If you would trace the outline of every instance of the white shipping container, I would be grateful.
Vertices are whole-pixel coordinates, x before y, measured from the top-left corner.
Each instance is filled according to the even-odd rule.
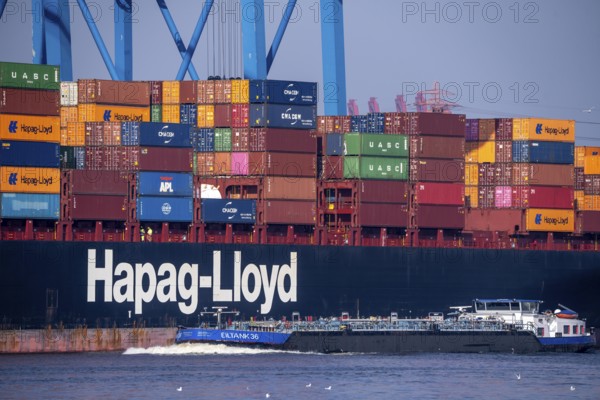
[[[78,82],[61,82],[61,106],[74,106],[78,105]]]

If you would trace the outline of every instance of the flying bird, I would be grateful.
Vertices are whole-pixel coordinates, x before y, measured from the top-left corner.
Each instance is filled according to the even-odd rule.
[[[309,383],[305,386],[308,388],[309,386],[310,388],[312,384],[310,383]]]
[[[519,380],[521,379],[521,375],[519,373],[515,373],[515,375],[518,381]]]
[[[268,393],[266,393],[265,396],[266,398],[270,398],[270,394]]]
[[[176,390],[181,392],[182,391],[182,387],[178,387]]]
[[[571,391],[575,391],[575,387],[571,385],[570,388]]]
[[[585,109],[581,111],[585,113],[590,113],[594,110],[595,106],[590,107],[589,109]]]
[[[329,387],[325,387],[325,390],[331,390],[332,388],[332,386],[327,386]]]

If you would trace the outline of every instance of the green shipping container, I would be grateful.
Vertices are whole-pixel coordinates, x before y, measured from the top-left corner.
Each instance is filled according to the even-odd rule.
[[[376,179],[399,180],[408,180],[408,158],[388,157],[356,156],[344,156],[344,179]]]
[[[28,89],[60,90],[60,70],[58,66],[4,62],[0,62],[0,87],[4,87]]]
[[[408,157],[408,137],[405,135],[393,135],[354,133],[344,135],[346,155],[371,156]]]
[[[215,152],[226,152],[231,151],[232,145],[232,133],[230,128],[215,128],[215,135],[214,139],[215,145]]]
[[[162,106],[160,105],[152,105],[151,108],[151,122],[162,122]]]

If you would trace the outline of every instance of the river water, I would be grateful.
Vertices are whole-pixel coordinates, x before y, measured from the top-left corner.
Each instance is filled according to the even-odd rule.
[[[497,354],[452,354],[374,355],[360,354],[324,355],[244,349],[202,344],[185,345],[128,350],[123,353],[101,353],[0,355],[0,399],[7,399],[312,399],[567,399],[600,399],[600,353],[584,354],[537,354],[533,355]]]

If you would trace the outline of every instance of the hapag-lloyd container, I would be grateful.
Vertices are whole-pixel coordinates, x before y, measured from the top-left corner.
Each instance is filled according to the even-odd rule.
[[[421,182],[416,185],[416,202],[420,205],[424,204],[437,205],[449,205],[464,206],[464,184],[460,183]]]
[[[249,152],[231,152],[231,175],[241,175],[245,176],[249,174]]]
[[[145,122],[139,123],[134,122],[130,123],[123,123],[121,129],[122,134],[124,138],[123,142],[136,144],[134,138],[139,137],[139,145],[144,146],[149,146],[186,148],[192,146],[191,139],[191,125],[185,124],[167,123]]]
[[[60,117],[54,116],[35,116],[8,114],[0,114],[0,139],[4,140],[37,141],[60,143]]]
[[[538,209],[531,208],[526,210],[526,230],[531,231],[567,232],[573,232],[575,224],[574,221],[574,210]]]
[[[513,132],[512,139],[515,141],[542,141],[565,142],[573,143],[575,140],[575,120],[569,120],[544,119],[532,118],[526,118],[524,119],[513,119]]]
[[[316,179],[312,178],[280,177],[274,177],[268,176],[263,179],[263,191],[262,191],[264,199],[272,200],[276,199],[297,200],[307,200],[316,201]]]
[[[249,134],[249,151],[254,152],[273,152],[296,153],[316,153],[317,147],[317,141],[311,131],[306,130],[267,128],[251,128]]]
[[[527,185],[558,186],[574,186],[574,169],[572,165],[560,164],[538,164],[518,163],[513,165],[512,182],[512,186]]]
[[[420,228],[434,228],[463,229],[465,225],[465,221],[464,208],[461,206],[437,205],[422,205],[418,207],[416,216],[417,222],[417,226]]]
[[[46,116],[60,116],[60,90],[39,90],[8,88],[0,88],[0,113],[5,114],[35,115]]]
[[[53,168],[60,168],[60,156],[59,151],[60,147],[58,143],[36,142],[12,141],[0,141],[0,166],[44,167]]]
[[[74,170],[66,172],[66,181],[68,194],[112,195],[118,195],[123,196],[128,194],[128,175],[126,172],[101,170],[96,171],[92,170]]]
[[[192,197],[161,197],[146,196],[137,198],[137,221],[174,222],[191,222],[193,218],[193,201]]]
[[[89,103],[91,104],[78,104],[78,120],[81,122],[98,122],[102,121],[111,122],[150,122],[150,107],[123,106],[117,105]]]
[[[553,142],[531,141],[514,141],[512,150],[513,152],[513,162],[518,163],[537,163],[560,164],[574,164],[574,144],[571,142]]]
[[[341,136],[344,140],[344,155],[375,156],[408,157],[408,137],[404,135],[360,134],[350,133]]]
[[[279,80],[251,80],[249,83],[249,95],[250,103],[282,104],[287,105],[317,105],[317,84],[313,82],[283,81]]]
[[[277,176],[302,177],[316,177],[316,154],[292,153],[268,152],[251,152],[249,155],[249,175],[264,176],[262,175]]]
[[[2,166],[0,169],[0,192],[31,193],[42,193],[53,194],[60,193],[60,168],[40,168],[26,167]]]
[[[215,133],[213,128],[193,128],[190,133],[192,144],[194,151],[201,152],[215,152]]]
[[[408,222],[408,214],[406,206],[398,205],[400,204],[378,203],[367,203],[363,202],[357,205],[357,220],[359,226],[372,227],[406,227]]]
[[[128,204],[127,203],[127,196],[121,195],[108,195],[86,194],[76,194],[71,197],[69,210],[70,216],[73,220],[94,220],[117,221],[125,221],[127,217]]]
[[[55,220],[59,218],[60,202],[60,194],[35,194],[13,193],[0,193],[0,201],[1,205],[0,212],[0,218],[7,219],[13,218],[24,219],[48,219]]]
[[[316,129],[317,110],[315,106],[288,105],[270,104],[252,104],[250,107],[249,118],[251,127],[268,127],[279,128],[302,129]]]
[[[464,182],[465,163],[461,160],[426,159],[411,159],[409,163],[410,171],[409,179],[412,181],[455,182]]]
[[[0,87],[8,87],[24,89],[60,90],[60,70],[59,66],[39,64],[13,63],[11,62],[0,62]]]
[[[404,180],[408,180],[408,162],[407,158],[391,157],[355,156],[344,156],[344,178],[349,179],[353,178],[370,179]]]
[[[164,172],[156,172],[140,171],[137,176],[137,190],[139,196],[158,196],[181,197],[191,197],[193,194],[193,175],[190,173]]]
[[[191,148],[150,147],[142,146],[139,152],[139,170],[144,171],[158,171],[181,172],[192,172],[193,165]]]
[[[314,201],[290,200],[264,200],[257,205],[257,223],[262,224],[282,224],[305,225],[314,225],[316,220],[316,205]]]
[[[256,200],[236,199],[202,199],[201,206],[202,221],[206,223],[225,223],[248,224],[254,224],[256,220]]]
[[[455,137],[416,136],[418,137],[410,137],[410,156],[413,158],[429,158],[452,159],[463,159],[465,156],[465,138]],[[395,136],[392,137],[406,138],[406,136]]]

